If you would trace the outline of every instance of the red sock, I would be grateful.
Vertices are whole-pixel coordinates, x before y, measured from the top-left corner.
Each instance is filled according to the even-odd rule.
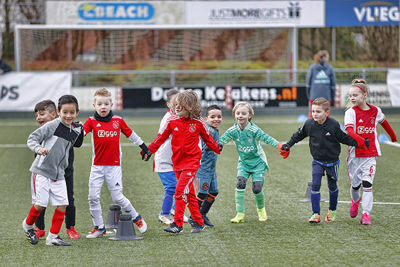
[[[42,211],[37,210],[34,206],[33,204],[26,219],[26,223],[29,225],[33,225],[39,216],[41,212]]]
[[[63,212],[57,209],[56,208],[52,219],[52,224],[50,229],[50,233],[57,235],[60,231],[62,224],[64,220],[65,212]]]

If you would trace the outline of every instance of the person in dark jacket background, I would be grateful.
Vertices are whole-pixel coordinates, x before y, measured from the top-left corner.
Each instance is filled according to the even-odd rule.
[[[323,97],[329,101],[331,106],[334,105],[336,89],[336,80],[334,70],[328,62],[329,58],[329,53],[325,50],[320,50],[314,57],[314,62],[309,68],[306,78],[306,91],[307,97],[309,101],[309,117],[312,118],[311,109],[311,105],[314,100],[319,97]]]
[[[8,72],[12,71],[11,67],[0,57],[0,74],[4,74]]]

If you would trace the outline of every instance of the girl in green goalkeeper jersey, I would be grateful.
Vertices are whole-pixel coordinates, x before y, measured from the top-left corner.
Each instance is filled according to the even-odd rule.
[[[265,153],[262,148],[261,141],[278,149],[284,158],[288,157],[288,152],[281,149],[282,144],[266,133],[255,124],[251,122],[254,112],[250,104],[246,102],[238,102],[233,109],[232,113],[237,122],[224,133],[220,139],[220,144],[224,145],[231,140],[235,142],[237,151],[239,155],[238,165],[237,182],[235,196],[236,207],[237,215],[230,221],[233,223],[239,223],[244,222],[245,214],[244,200],[245,198],[245,189],[248,178],[251,174],[253,184],[252,189],[256,201],[257,211],[259,217],[259,221],[267,221],[267,216],[264,204],[264,194],[262,189],[264,182],[265,171],[269,169]]]

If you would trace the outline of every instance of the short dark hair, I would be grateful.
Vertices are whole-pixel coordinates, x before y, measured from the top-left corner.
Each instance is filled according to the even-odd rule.
[[[208,116],[210,111],[213,110],[218,110],[222,111],[222,109],[217,105],[211,105],[207,107],[205,116],[207,117]]]
[[[316,105],[321,106],[324,111],[326,111],[330,110],[330,104],[328,100],[322,97],[318,97],[320,98],[316,98],[312,103],[312,105]]]
[[[58,101],[58,110],[60,111],[62,107],[62,105],[67,104],[75,104],[77,112],[78,111],[79,111],[78,101],[75,96],[71,95],[64,95],[60,97]]]
[[[166,93],[166,97],[167,97],[166,101],[169,102],[170,102],[173,96],[179,93],[179,90],[178,90],[174,88],[167,90]]]
[[[34,110],[35,113],[39,111],[43,111],[46,110],[50,112],[50,113],[55,112],[56,112],[56,108],[55,103],[51,100],[48,99],[46,100],[41,101],[35,105]]]

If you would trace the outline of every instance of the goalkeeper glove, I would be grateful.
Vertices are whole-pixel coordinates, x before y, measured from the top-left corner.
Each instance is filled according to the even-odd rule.
[[[286,144],[279,143],[278,145],[278,149],[280,153],[280,154],[283,158],[284,159],[285,159],[289,156],[290,152],[290,147],[289,145],[285,143]]]
[[[139,147],[142,149],[140,153],[142,157],[142,160],[148,161],[150,158],[152,154],[151,153],[147,146],[146,147],[145,143],[142,143]]]

